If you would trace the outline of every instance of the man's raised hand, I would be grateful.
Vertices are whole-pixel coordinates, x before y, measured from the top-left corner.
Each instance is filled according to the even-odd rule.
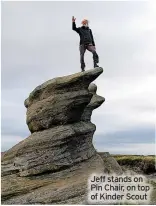
[[[72,17],[72,21],[75,22],[76,19],[73,15]]]

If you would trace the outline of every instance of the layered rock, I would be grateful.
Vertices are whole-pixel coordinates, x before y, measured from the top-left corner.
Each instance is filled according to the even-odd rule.
[[[113,156],[111,156],[109,152],[102,152],[104,153],[99,153],[102,158],[104,162],[104,164],[108,171],[108,173],[114,173],[118,175],[124,174],[123,173],[123,171],[121,167]]]
[[[85,108],[89,103],[93,95],[93,94],[89,92],[88,88],[90,83],[96,79],[102,72],[102,68],[97,68],[99,69],[78,73],[64,77],[57,78],[50,80],[39,86],[34,90],[30,94],[28,99],[25,100],[25,105],[27,108],[27,123],[30,131],[33,132],[39,131],[53,127],[57,125],[63,125],[79,121],[82,115]]]
[[[93,135],[96,129],[95,125],[90,122],[92,111],[104,102],[104,98],[96,95],[96,85],[90,84],[103,72],[103,68],[97,68],[92,70],[50,80],[39,86],[33,91],[25,101],[25,105],[27,109],[27,125],[32,134],[30,136],[13,147],[4,154],[2,158],[2,204],[70,204],[74,203],[76,204],[83,203],[86,198],[87,179],[92,172],[109,172],[102,159],[97,153],[92,143]]]
[[[90,102],[86,107],[82,115],[81,120],[86,121],[90,121],[91,119],[92,111],[100,106],[105,100],[105,98],[100,96],[96,94],[97,88],[97,86],[95,84],[91,83],[88,88],[89,91],[92,95],[91,101]]]

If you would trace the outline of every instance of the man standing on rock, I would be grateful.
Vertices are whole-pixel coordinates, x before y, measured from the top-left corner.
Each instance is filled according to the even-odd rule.
[[[76,17],[75,19],[73,15],[72,20],[72,29],[78,33],[80,37],[80,44],[79,48],[80,52],[80,58],[81,68],[83,72],[85,68],[84,56],[86,49],[91,52],[92,52],[93,56],[94,65],[94,69],[96,67],[100,67],[96,64],[99,62],[99,58],[97,53],[96,51],[95,44],[93,36],[92,31],[89,27],[88,24],[88,20],[84,19],[82,22],[82,26],[77,28],[75,23]]]

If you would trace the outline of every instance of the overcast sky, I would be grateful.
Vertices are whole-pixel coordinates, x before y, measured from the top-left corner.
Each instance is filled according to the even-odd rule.
[[[71,29],[71,19],[73,15],[76,17],[77,26],[79,26],[83,18],[89,19],[101,65],[104,69],[104,73],[95,81],[98,87],[97,93],[106,99],[105,103],[99,108],[93,112],[92,121],[97,127],[94,137],[94,142],[95,148],[99,151],[107,151],[111,153],[126,154],[154,154],[155,148],[155,132],[156,74],[156,1],[144,1],[118,2],[113,2],[2,2],[2,55],[1,59],[2,63],[2,98],[1,102],[2,108],[2,151],[6,150],[25,138],[30,134],[26,122],[26,110],[24,106],[24,101],[35,87],[48,80],[57,77],[72,74],[80,71],[79,54],[79,35]],[[93,65],[91,53],[86,52],[85,59],[87,65],[86,69],[91,69]]]

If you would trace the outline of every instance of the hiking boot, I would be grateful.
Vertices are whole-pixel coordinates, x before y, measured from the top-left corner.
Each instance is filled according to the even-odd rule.
[[[99,67],[97,63],[95,63],[94,66],[94,68]]]
[[[85,65],[81,65],[81,71],[84,72],[85,70]]]

